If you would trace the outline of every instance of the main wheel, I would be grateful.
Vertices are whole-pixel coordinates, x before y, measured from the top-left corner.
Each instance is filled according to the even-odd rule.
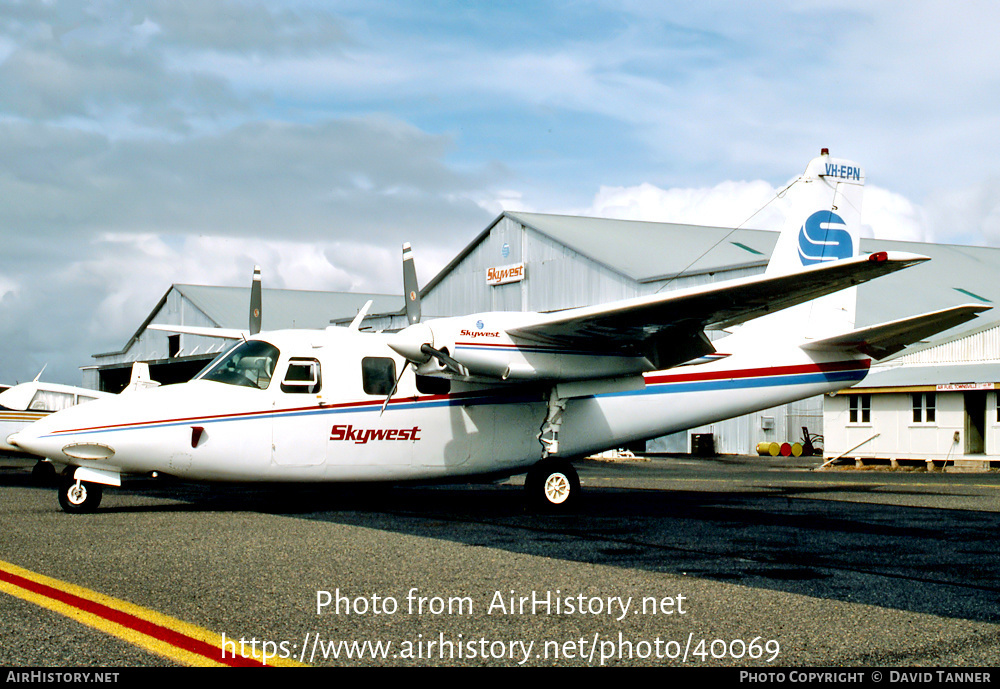
[[[567,510],[578,501],[581,490],[578,474],[570,462],[563,460],[543,460],[537,464],[528,472],[525,483],[525,488],[529,498],[535,505],[544,509],[555,510]]]
[[[51,462],[45,461],[37,461],[32,470],[32,482],[38,486],[50,486],[55,485],[57,476],[55,468]]]
[[[103,490],[101,484],[85,482],[78,482],[71,477],[63,477],[59,487],[59,501],[62,508],[67,513],[76,514],[94,512],[100,504]]]

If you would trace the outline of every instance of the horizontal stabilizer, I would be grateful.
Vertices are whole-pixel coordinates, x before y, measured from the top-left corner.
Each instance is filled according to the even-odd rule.
[[[886,358],[923,339],[971,320],[992,307],[983,305],[968,304],[862,328],[843,334],[812,342],[802,346],[803,349],[825,351],[854,351],[879,359]]]
[[[243,330],[222,328],[158,324],[148,324],[147,329],[209,337],[237,340],[249,338],[249,330]]]

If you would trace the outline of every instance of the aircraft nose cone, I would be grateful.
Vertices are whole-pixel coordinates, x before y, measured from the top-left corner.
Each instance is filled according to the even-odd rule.
[[[33,454],[40,455],[44,455],[42,449],[33,441],[38,440],[31,434],[23,430],[12,434],[7,437],[7,442],[11,445],[24,451]]]

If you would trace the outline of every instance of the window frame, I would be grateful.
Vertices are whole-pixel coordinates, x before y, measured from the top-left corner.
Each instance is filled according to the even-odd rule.
[[[937,407],[936,402],[936,392],[917,392],[911,393],[911,425],[936,425],[936,411]]]
[[[871,425],[872,394],[868,393],[853,393],[848,396],[848,413],[849,411],[848,422],[851,425]]]
[[[318,394],[322,389],[322,369],[321,362],[313,357],[289,357],[280,385],[281,392],[292,394]],[[312,371],[309,379],[288,378],[294,369],[304,369],[308,367]]]

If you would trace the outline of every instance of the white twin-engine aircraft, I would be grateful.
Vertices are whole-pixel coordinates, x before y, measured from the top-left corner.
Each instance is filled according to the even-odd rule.
[[[855,163],[830,158],[825,149],[783,193],[801,213],[790,220],[763,275],[552,313],[498,312],[420,321],[420,299],[409,244],[402,248],[408,327],[396,333],[361,332],[362,312],[349,327],[260,332],[260,272],[255,275],[249,332],[208,330],[208,334],[235,337],[239,342],[188,383],[165,386],[122,398],[104,399],[53,414],[10,438],[14,445],[65,466],[59,501],[68,513],[95,510],[104,484],[118,486],[123,474],[163,474],[203,481],[321,482],[445,480],[526,473],[526,491],[544,507],[565,507],[575,501],[581,485],[569,459],[848,387],[864,378],[871,362],[937,332],[969,320],[988,307],[968,305],[860,329],[854,328],[854,285],[923,262],[926,257],[897,252],[858,256],[858,231],[864,172]],[[744,324],[734,333],[712,342],[704,332]],[[204,330],[164,327],[204,335]]]

